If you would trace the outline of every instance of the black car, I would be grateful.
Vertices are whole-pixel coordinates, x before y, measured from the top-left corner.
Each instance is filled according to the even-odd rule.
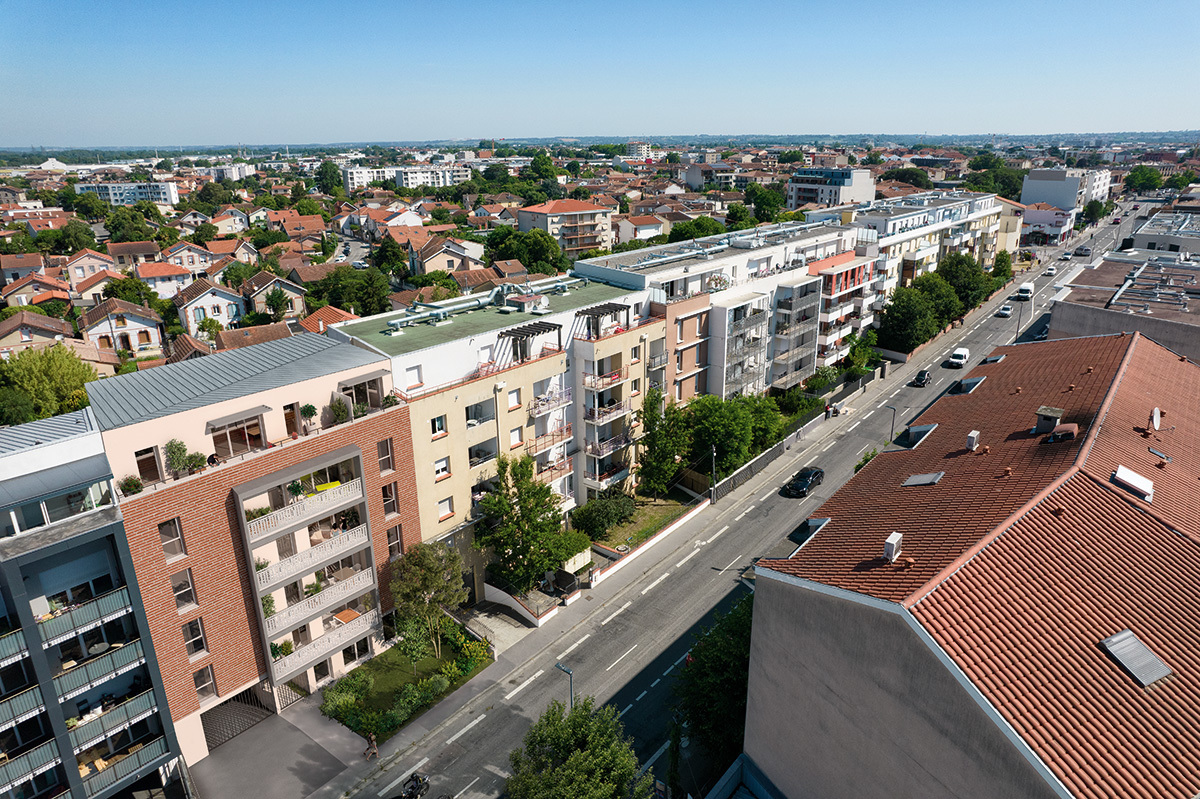
[[[926,387],[931,381],[931,373],[927,370],[924,369],[919,371],[913,381],[913,385],[917,387]]]
[[[815,467],[806,467],[797,473],[783,488],[783,494],[792,497],[807,497],[811,490],[823,482],[824,473],[822,469]]]

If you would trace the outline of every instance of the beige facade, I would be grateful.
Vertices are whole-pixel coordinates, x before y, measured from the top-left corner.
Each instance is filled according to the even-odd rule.
[[[612,248],[613,234],[611,221],[612,210],[577,200],[556,200],[518,210],[518,228],[523,232],[536,229],[545,231],[555,238],[564,252],[573,260],[587,250]]]

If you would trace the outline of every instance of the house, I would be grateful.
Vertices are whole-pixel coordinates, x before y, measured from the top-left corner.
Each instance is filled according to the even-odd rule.
[[[0,204],[16,204],[26,200],[26,194],[24,190],[5,185],[0,185]]]
[[[242,263],[229,254],[221,257],[216,261],[208,266],[205,270],[204,276],[215,282],[224,282],[223,278],[226,270],[232,265]]]
[[[235,326],[243,317],[243,299],[239,291],[214,283],[206,277],[199,277],[172,298],[186,332],[194,337],[201,337],[198,324],[207,318],[213,318],[223,327]]]
[[[217,333],[215,340],[216,348],[218,352],[277,340],[290,337],[292,334],[287,322],[223,330]]]
[[[49,230],[57,230],[66,227],[71,218],[64,217],[54,217],[46,219],[33,219],[25,220],[26,231],[30,237],[36,239],[41,232]]]
[[[482,244],[456,239],[441,237],[433,237],[418,248],[410,246],[410,269],[415,274],[424,274],[435,271],[455,272],[461,270],[481,269],[484,265],[484,249]]]
[[[210,222],[212,218],[196,210],[190,210],[174,221],[188,225],[193,228],[197,227],[201,224]]]
[[[218,257],[231,256],[244,263],[250,264],[257,263],[260,254],[249,240],[243,239],[214,239],[205,243],[204,247],[211,253]]]
[[[29,311],[22,310],[0,322],[0,358],[6,358],[13,353],[37,343],[72,338],[74,334],[73,326],[67,321]]]
[[[224,236],[236,234],[246,230],[245,218],[244,215],[235,215],[226,213],[213,218],[210,223],[216,227],[217,231],[217,235]]]
[[[305,309],[304,300],[307,290],[302,286],[264,270],[245,281],[242,287],[242,294],[248,311],[270,314],[272,313],[265,300],[274,288],[282,289],[287,298],[287,305],[283,316],[289,318],[297,317],[303,314]]]
[[[83,340],[105,350],[123,350],[141,355],[152,355],[162,352],[162,331],[163,321],[159,314],[146,306],[141,306],[116,298],[109,298],[83,312],[79,320],[79,328]]]
[[[47,292],[54,292],[67,293],[70,289],[67,283],[36,273],[32,273],[15,281],[10,282],[0,290],[0,296],[8,306],[20,306],[38,304],[34,301],[37,296]]]
[[[652,215],[641,215],[639,216],[630,216],[619,219],[616,226],[617,242],[623,243],[637,239],[646,239],[656,236],[662,235],[666,232],[664,220]]]
[[[516,259],[494,261],[492,265],[499,273],[502,277],[511,277],[528,275],[528,271],[521,261]]]
[[[64,277],[73,289],[77,289],[78,285],[87,278],[103,270],[110,269],[114,266],[113,258],[105,254],[86,248],[77,252],[68,259],[64,269]]]
[[[187,269],[174,263],[164,262],[149,262],[136,265],[134,269],[135,276],[147,283],[161,299],[171,299],[183,288],[193,280],[193,274]]]
[[[157,243],[153,241],[109,243],[107,247],[108,254],[114,259],[115,266],[119,268],[132,266],[138,263],[160,260],[161,251]]]
[[[210,345],[188,334],[184,333],[177,336],[169,343],[168,348],[169,353],[166,359],[166,363],[176,363],[194,358],[206,356],[212,353]]]
[[[266,209],[266,226],[268,230],[275,230],[282,231],[291,222],[299,218],[300,215],[295,210],[289,209],[280,210]]]
[[[311,313],[298,322],[301,327],[310,332],[324,334],[329,326],[337,323],[359,319],[357,315],[332,305],[326,305]]]
[[[550,201],[519,209],[518,214],[519,231],[524,232],[536,229],[546,231],[557,241],[568,258],[574,259],[587,250],[612,248],[611,212],[608,208],[577,200],[563,199]]]
[[[162,253],[162,260],[171,263],[184,267],[195,276],[201,275],[213,263],[221,257],[200,245],[190,242],[180,241],[170,247]]]
[[[342,265],[334,262],[326,262],[321,264],[298,264],[291,267],[288,276],[288,280],[298,285],[304,285],[318,281],[326,277]]]
[[[103,302],[103,291],[111,281],[123,279],[125,276],[110,269],[104,269],[80,282],[75,288],[76,296],[75,304],[81,307],[90,307]]]
[[[510,192],[505,191],[498,194],[484,196],[488,204],[494,204],[514,209],[521,207],[524,203],[522,198]]]
[[[46,264],[44,256],[40,253],[19,253],[15,254],[0,254],[0,286],[15,281],[33,273],[44,274]]]
[[[422,288],[401,291],[390,294],[389,299],[392,310],[406,310],[412,307],[413,302],[430,302],[440,299],[445,299],[449,294],[442,286],[427,286]]]

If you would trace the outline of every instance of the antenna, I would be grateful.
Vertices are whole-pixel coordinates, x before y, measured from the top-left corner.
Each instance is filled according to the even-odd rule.
[[[1152,412],[1151,419],[1152,425],[1155,431],[1160,430],[1161,414],[1159,407],[1155,407]]]

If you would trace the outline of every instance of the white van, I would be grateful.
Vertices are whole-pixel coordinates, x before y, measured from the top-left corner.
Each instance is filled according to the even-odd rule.
[[[1021,283],[1016,294],[1016,299],[1025,301],[1033,298],[1035,291],[1035,285],[1031,282]]]
[[[949,358],[949,365],[954,368],[962,368],[968,363],[970,356],[969,348],[960,347],[955,349],[951,354]]]

